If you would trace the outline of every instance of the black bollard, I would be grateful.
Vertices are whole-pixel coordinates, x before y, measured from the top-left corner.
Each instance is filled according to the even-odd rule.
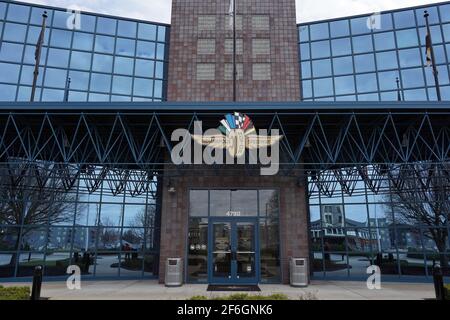
[[[42,266],[36,266],[34,270],[33,279],[32,290],[30,300],[40,300],[41,293],[42,279]]]
[[[442,270],[439,264],[436,264],[433,269],[433,278],[435,290],[436,298],[436,300],[445,300],[445,291],[444,286],[443,275]]]

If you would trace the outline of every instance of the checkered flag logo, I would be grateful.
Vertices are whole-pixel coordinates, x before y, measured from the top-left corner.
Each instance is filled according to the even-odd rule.
[[[234,115],[236,128],[241,129],[244,127],[245,121],[246,116],[240,113],[235,113]]]

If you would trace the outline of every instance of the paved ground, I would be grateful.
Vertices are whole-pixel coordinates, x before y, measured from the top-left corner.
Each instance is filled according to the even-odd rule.
[[[82,289],[73,291],[67,290],[65,282],[47,282],[43,284],[42,296],[57,300],[184,300],[196,295],[213,296],[226,295],[231,293],[206,292],[206,285],[185,285],[179,288],[167,288],[152,280],[135,281],[86,281],[82,283]],[[434,297],[433,284],[384,283],[381,290],[367,290],[365,282],[335,281],[313,281],[309,288],[293,288],[289,286],[277,285],[260,285],[261,294],[268,295],[275,293],[284,293],[292,299],[299,299],[313,296],[320,300],[417,300],[430,299]],[[0,283],[4,286],[30,285],[32,284]]]

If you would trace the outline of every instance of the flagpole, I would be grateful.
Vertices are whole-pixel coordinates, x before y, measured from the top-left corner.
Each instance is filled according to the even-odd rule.
[[[32,89],[31,93],[30,102],[34,102],[35,98],[36,88],[39,72],[39,68],[40,60],[41,56],[42,46],[44,42],[46,25],[47,13],[45,10],[42,16],[43,20],[41,30],[38,41],[36,50],[35,59],[35,66],[33,74],[33,78]]]
[[[66,83],[66,85],[64,97],[64,102],[68,102],[69,100],[69,93],[70,89],[71,79],[72,78],[68,77]]]
[[[233,102],[237,102],[237,76],[236,57],[236,7],[236,0],[232,0],[233,2]]]
[[[432,67],[433,69],[433,73],[434,77],[437,96],[437,101],[442,101],[440,88],[438,74],[435,57],[431,33],[429,22],[429,14],[427,10],[425,10],[425,14],[424,15],[426,22],[427,33],[429,38],[429,43],[425,44],[428,46],[429,44],[429,48],[426,50],[430,49]]]
[[[400,81],[398,77],[396,79],[397,88],[398,98],[399,103],[401,100],[402,102],[402,97],[400,91],[400,83],[399,85]]]

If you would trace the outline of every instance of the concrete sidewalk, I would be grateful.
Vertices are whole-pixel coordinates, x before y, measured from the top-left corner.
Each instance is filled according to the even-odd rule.
[[[231,294],[236,292],[206,292],[207,285],[185,285],[179,288],[167,288],[163,285],[158,284],[156,280],[138,280],[134,281],[83,281],[81,290],[67,290],[65,282],[47,282],[43,284],[42,296],[54,300],[184,300],[199,295],[211,297]],[[320,300],[421,300],[434,298],[434,289],[432,284],[388,283],[382,283],[382,290],[368,290],[365,282],[339,281],[313,281],[308,288],[294,288],[283,285],[260,285],[262,292],[249,294],[257,294],[268,295],[276,293],[282,293],[294,300],[316,298]],[[31,286],[31,283],[0,283],[4,286]]]

